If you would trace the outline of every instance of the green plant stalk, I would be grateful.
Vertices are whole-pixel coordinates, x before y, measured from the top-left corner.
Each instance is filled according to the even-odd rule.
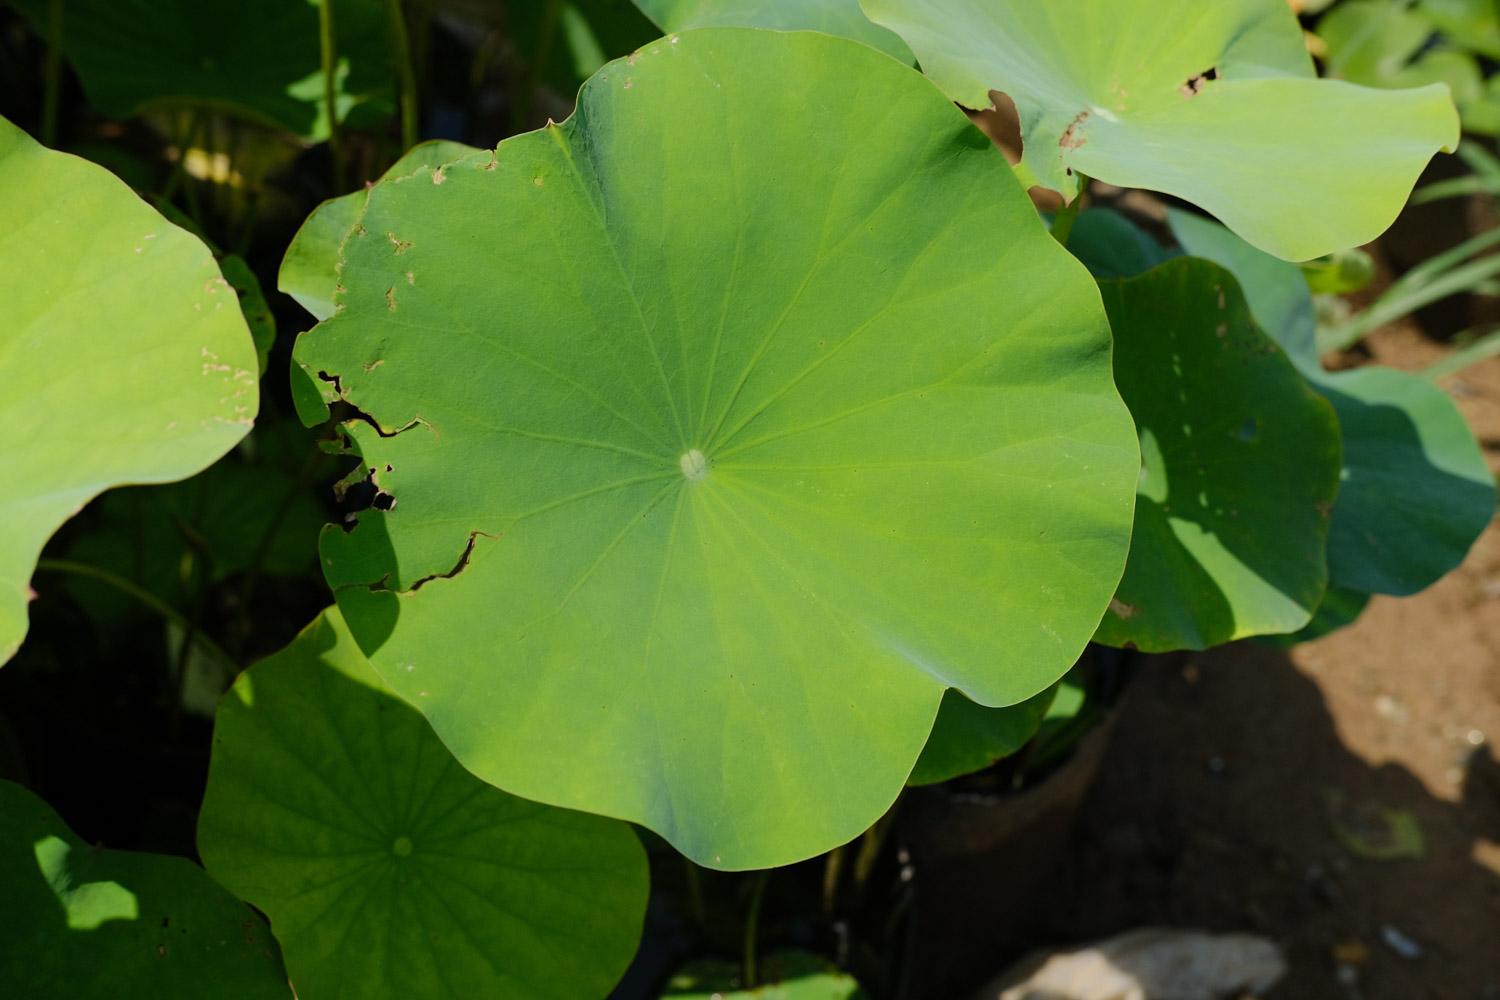
[[[845,853],[844,846],[840,845],[828,853],[826,857],[823,884],[823,912],[827,915],[831,915],[834,910],[838,886],[842,873]]]
[[[1079,183],[1078,194],[1069,202],[1062,206],[1056,214],[1050,232],[1060,245],[1066,248],[1074,223],[1082,206],[1082,201],[1089,184],[1089,178],[1077,172]]]
[[[329,148],[332,165],[332,179],[334,190],[342,194],[346,188],[346,170],[342,131],[337,111],[336,89],[337,53],[333,9],[333,0],[320,0],[319,7],[321,66],[324,88],[324,103],[329,125]]]
[[[1430,281],[1402,282],[1393,285],[1367,309],[1346,323],[1328,332],[1318,343],[1319,352],[1342,350],[1351,347],[1371,331],[1450,295],[1471,290],[1489,278],[1500,273],[1500,256],[1491,256],[1468,263]],[[1482,235],[1492,242],[1500,241],[1500,229]],[[1411,272],[1405,278],[1411,278],[1415,272]]]
[[[862,896],[889,833],[893,826],[895,817],[901,799],[899,795],[896,801],[862,836],[853,874],[856,900]]]
[[[326,454],[316,441],[299,471],[297,478],[286,492],[258,542],[239,594],[238,622],[233,641],[237,663],[250,632],[250,607],[265,561],[290,509],[297,499],[310,485]]]
[[[155,612],[167,621],[180,627],[190,640],[200,644],[211,653],[229,663],[236,662],[208,636],[195,630],[188,618],[153,594],[110,571],[99,567],[74,561],[51,558],[38,559],[37,569],[41,571],[64,573],[95,579],[125,594]]]
[[[561,16],[562,0],[546,0],[546,6],[543,14],[536,47],[526,74],[525,83],[520,99],[515,101],[512,108],[512,121],[513,131],[519,131],[530,109],[540,84],[544,68],[547,62]]]
[[[684,857],[683,861],[692,915],[699,924],[705,923],[707,916],[702,889],[701,878],[698,867],[691,859]]]
[[[57,138],[62,69],[64,18],[64,0],[50,0],[48,12],[49,37],[45,68],[43,119],[42,124],[42,143],[49,147],[56,147]]]
[[[386,0],[390,40],[398,79],[400,95],[403,151],[411,149],[418,143],[418,95],[407,24],[400,0]]]
[[[1456,350],[1442,360],[1422,370],[1420,374],[1428,380],[1436,381],[1459,372],[1475,364],[1500,354],[1500,330],[1494,330]],[[1461,333],[1455,339],[1460,339],[1465,336]]]
[[[756,961],[757,943],[757,933],[760,910],[766,886],[771,870],[766,868],[758,873],[753,886],[749,908],[747,912],[744,945],[744,971],[746,988],[753,990],[758,984],[758,977]]]

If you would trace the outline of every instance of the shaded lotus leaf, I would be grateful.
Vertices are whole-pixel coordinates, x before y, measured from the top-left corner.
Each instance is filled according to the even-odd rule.
[[[177,483],[112,490],[97,499],[83,518],[88,527],[77,535],[67,549],[67,558],[109,570],[178,608],[190,607],[195,587],[251,571],[271,576],[295,576],[313,568],[318,532],[328,519],[322,506],[298,476],[306,455],[291,456],[290,463],[251,459],[240,450],[196,476]],[[99,624],[143,611],[140,605],[117,589],[84,576],[69,576],[67,589],[87,607],[90,618]],[[246,443],[258,445],[264,437],[264,423]],[[309,434],[294,423],[304,445]]]
[[[860,8],[860,0],[636,0],[637,5],[665,32],[708,26],[737,26],[779,30],[813,30],[850,38],[872,46],[909,64],[916,61],[910,49],[894,32],[873,23]]]
[[[1121,213],[1109,208],[1087,208],[1077,216],[1067,244],[1068,251],[1085,265],[1097,281],[1135,277],[1170,259],[1174,254],[1158,244],[1154,238]]]
[[[1257,249],[1215,221],[1197,214],[1177,209],[1168,209],[1167,226],[1187,255],[1213,262],[1231,273],[1240,287],[1256,325],[1276,343],[1304,376],[1315,378],[1323,372],[1315,344],[1316,322],[1312,298],[1306,280],[1299,267]]]
[[[1116,382],[1139,427],[1142,461],[1134,534],[1125,575],[1095,638],[1102,643],[1151,651],[1207,647],[1250,635],[1291,632],[1305,625],[1320,601],[1327,581],[1325,557],[1329,514],[1338,490],[1339,432],[1332,408],[1311,389],[1276,344],[1256,327],[1238,284],[1230,273],[1208,261],[1180,257],[1136,278],[1100,283],[1115,338]]]
[[[1496,59],[1500,59],[1500,14],[1492,0],[1419,0],[1418,9],[1437,29],[1447,35],[1452,43]]]
[[[228,113],[276,126],[317,142],[328,137],[328,123],[324,101],[318,3],[307,0],[257,0],[253,3],[213,0],[66,0],[63,7],[63,50],[74,67],[91,104],[106,116],[122,119],[149,109],[189,107]],[[386,14],[382,0],[333,0],[337,40],[336,107],[341,121],[352,114],[375,121],[393,111]],[[49,37],[49,0],[10,0],[43,37]]]
[[[1353,590],[1402,596],[1422,590],[1459,564],[1495,514],[1496,486],[1474,435],[1447,394],[1421,377],[1387,368],[1370,366],[1325,376],[1314,385],[1335,406],[1343,432],[1343,483],[1329,538],[1330,581]]]
[[[295,300],[320,321],[333,316],[335,292],[338,286],[339,247],[353,227],[365,205],[367,190],[361,190],[322,202],[303,223],[286,251],[278,273],[277,288]],[[435,168],[478,152],[474,147],[452,141],[438,140],[422,143],[412,148],[385,172],[377,182],[384,183],[407,177],[421,167]]]
[[[633,956],[639,938],[648,888],[645,853],[624,823],[526,802],[483,784],[452,758],[421,715],[389,691],[361,654],[336,609],[330,609],[299,635],[290,646],[242,674],[219,705],[208,785],[199,819],[198,848],[214,877],[270,916],[299,998],[468,998],[484,996],[589,1000],[606,995]]]
[[[580,84],[610,59],[622,57],[658,37],[660,33],[632,0],[566,0],[559,4],[531,2],[515,2],[505,4],[501,26],[522,60],[535,65],[542,78],[565,97],[571,98]]]
[[[46,149],[0,118],[0,184],[8,194],[0,203],[0,362],[6,374],[0,417],[8,432],[0,450],[6,472],[0,479],[0,516],[7,526],[0,538],[0,663],[11,657],[26,632],[30,574],[46,539],[93,496],[114,485],[171,481],[196,473],[220,457],[249,431],[258,407],[256,352],[233,292],[202,242],[168,223],[107,171],[79,158]]]
[[[233,253],[218,259],[221,272],[237,296],[255,347],[259,374],[264,375],[270,351],[275,342],[276,328],[274,315],[264,295],[257,277],[243,258]]]
[[[757,985],[752,988],[745,985],[743,967],[738,964],[708,960],[692,963],[673,976],[661,997],[676,1000],[867,1000],[867,994],[853,978],[818,956],[798,951],[787,951],[771,955],[759,963]]]
[[[1001,708],[990,708],[976,704],[955,690],[946,691],[931,733],[908,780],[908,785],[926,785],[948,780],[982,769],[1019,751],[1038,731],[1058,691],[1056,685],[1021,703]]]
[[[1327,76],[1375,87],[1402,72],[1424,47],[1434,31],[1434,24],[1413,5],[1403,0],[1342,0],[1318,21],[1317,34],[1327,48],[1324,59]]]
[[[264,920],[185,858],[91,847],[77,836],[47,804],[20,785],[0,780],[0,941],[0,963],[7,995],[22,998],[114,998],[148,1000],[170,997],[209,996],[226,1000],[292,1000],[279,950]]]
[[[295,358],[367,416],[345,426],[384,502],[349,532],[325,530],[321,557],[349,625],[381,675],[427,716],[467,768],[516,795],[641,822],[705,866],[759,869],[818,854],[857,835],[888,809],[917,758],[948,686],[987,706],[1016,704],[1047,688],[1072,664],[1096,626],[1123,564],[1138,465],[1133,427],[1110,379],[1107,323],[1088,274],[1051,239],[995,147],[923,77],[866,46],[829,35],[710,27],[683,33],[600,71],[566,124],[507,140],[493,153],[376,187],[343,252],[341,311],[300,339]],[[808,104],[858,78],[865,100]]]
[[[1196,203],[1255,245],[1284,259],[1301,260],[1370,241],[1390,225],[1432,154],[1457,145],[1458,120],[1445,88],[1436,85],[1412,91],[1382,91],[1315,77],[1296,18],[1281,0],[1054,0],[862,0],[871,19],[897,32],[914,50],[925,73],[959,104],[976,109],[990,107],[992,90],[1006,93],[1020,111],[1024,144],[1022,167],[1036,183],[1074,197],[1079,173],[1121,186],[1161,191]]]
[[[1255,320],[1284,349],[1311,384],[1333,404],[1340,424],[1344,468],[1329,533],[1328,563],[1330,584],[1353,591],[1405,595],[1421,590],[1458,565],[1495,513],[1495,483],[1473,434],[1447,393],[1419,376],[1373,365],[1336,373],[1323,371],[1314,345],[1311,295],[1299,268],[1258,251],[1221,226],[1187,213],[1169,212],[1168,223],[1188,253],[1217,261],[1241,279]]]

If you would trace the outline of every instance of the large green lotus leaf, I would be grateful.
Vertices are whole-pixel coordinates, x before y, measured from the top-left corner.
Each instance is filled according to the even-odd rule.
[[[263,919],[213,881],[201,868],[183,858],[91,847],[78,837],[47,804],[20,785],[0,780],[0,947],[0,971],[7,997],[82,1000],[160,1000],[177,997],[211,997],[224,1000],[292,1000],[278,946]]]
[[[725,868],[763,868],[814,855],[856,836],[888,808],[917,757],[948,686],[987,706],[1016,704],[1046,688],[1071,665],[1094,629],[1123,566],[1138,461],[1132,424],[1111,383],[1107,323],[1087,273],[1054,242],[992,145],[924,78],[864,45],[822,34],[711,28],[683,33],[600,71],[566,124],[507,140],[493,155],[376,187],[344,252],[342,311],[300,339],[296,357],[371,419],[347,427],[389,509],[369,511],[352,532],[324,531],[323,566],[353,631],[385,679],[429,717],[445,742],[475,774],[525,797],[639,821],[700,863]],[[861,101],[821,101],[851,80],[860,80]]]
[[[622,823],[527,802],[485,785],[454,760],[419,713],[391,693],[359,651],[336,608],[325,612],[287,648],[242,674],[220,704],[197,841],[205,864],[217,879],[269,915],[300,1000],[489,997],[592,1000],[607,993],[636,951],[649,887],[645,854],[633,832]]]
[[[1167,218],[1173,232],[1189,253],[1219,262],[1239,278],[1258,324],[1277,341],[1311,384],[1333,404],[1340,423],[1344,466],[1329,533],[1329,579],[1332,584],[1355,591],[1403,595],[1421,590],[1458,565],[1495,513],[1495,484],[1474,436],[1448,395],[1419,376],[1373,366],[1335,373],[1323,371],[1314,346],[1311,294],[1298,267],[1262,254],[1219,224],[1174,210]]]
[[[110,117],[122,118],[156,107],[200,107],[231,113],[278,126],[315,141],[328,137],[317,0],[66,0],[63,4],[63,49],[74,67],[92,106]],[[382,0],[334,0],[337,59],[336,107],[341,121],[353,112],[375,120],[393,110],[386,14]],[[44,37],[49,33],[49,0],[9,0]]]
[[[894,32],[873,23],[860,8],[860,0],[636,0],[637,5],[664,31],[671,32],[706,26],[739,26],[781,30],[814,30],[850,38],[872,46],[910,64],[916,61],[910,49]]]
[[[1200,205],[1249,241],[1277,256],[1298,261],[1369,241],[1391,224],[1431,155],[1458,142],[1458,119],[1443,86],[1407,91],[1381,91],[1314,77],[1297,21],[1282,0],[864,0],[865,12],[906,39],[926,72],[952,99],[969,108],[989,107],[991,90],[1008,93],[1020,111],[1024,143],[1023,167],[1037,182],[1071,197],[1079,190],[1078,172],[1120,186],[1160,190]]]
[[[47,538],[94,495],[118,483],[171,481],[194,473],[214,462],[248,432],[258,408],[256,352],[236,299],[202,242],[171,225],[104,169],[72,156],[44,149],[8,122],[0,121],[0,292],[0,370],[6,373],[0,415],[7,434],[0,450],[6,472],[0,479],[0,630],[0,663],[12,655],[26,632],[29,575]]]
[[[926,785],[948,780],[982,769],[1017,752],[1035,736],[1057,693],[1054,686],[1020,704],[1001,708],[991,708],[976,704],[954,689],[946,692],[927,742],[908,780],[908,785]]]
[[[676,1000],[865,1000],[868,996],[855,980],[818,956],[797,950],[772,954],[759,963],[757,987],[745,987],[743,967],[737,964],[708,960],[692,963],[673,976],[661,997]]]
[[[320,321],[331,317],[335,310],[334,299],[338,284],[338,249],[356,222],[365,204],[367,190],[362,189],[324,202],[304,221],[287,250],[278,273],[277,288],[295,300]],[[408,176],[422,166],[436,168],[480,151],[461,143],[443,140],[423,142],[412,148],[382,175],[378,183],[397,180]]]
[[[1180,257],[1134,279],[1102,282],[1100,286],[1115,336],[1117,383],[1139,427],[1143,465],[1128,568],[1096,638],[1113,646],[1132,644],[1145,651],[1207,647],[1250,635],[1288,632],[1304,626],[1320,602],[1327,580],[1325,557],[1329,512],[1338,490],[1339,430],[1331,407],[1311,390],[1275,343],[1256,327],[1234,276],[1211,262]]]

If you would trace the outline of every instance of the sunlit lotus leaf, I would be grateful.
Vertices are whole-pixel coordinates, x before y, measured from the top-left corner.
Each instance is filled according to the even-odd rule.
[[[824,34],[711,28],[682,33],[604,68],[585,88],[568,123],[505,141],[496,152],[376,187],[345,249],[339,312],[298,341],[296,361],[368,418],[345,425],[382,500],[351,531],[325,530],[321,556],[351,630],[385,679],[423,712],[467,768],[511,793],[646,824],[703,865],[760,868],[814,855],[856,836],[889,807],[917,758],[948,686],[989,707],[1019,703],[1047,688],[1072,664],[1096,626],[1123,567],[1138,463],[1133,426],[1112,385],[1106,321],[1088,274],[1051,239],[996,148],[922,76],[864,45]],[[861,101],[812,101],[858,79]]]
[[[217,460],[249,431],[258,408],[256,353],[236,297],[203,243],[167,222],[106,170],[79,158],[45,149],[0,118],[0,263],[0,368],[5,374],[0,413],[7,434],[0,446],[0,516],[7,527],[0,535],[0,663],[11,657],[26,631],[29,578],[43,545],[57,527],[100,491],[124,483],[165,482],[189,476]]]
[[[1079,190],[1079,173],[1117,185],[1161,191],[1200,205],[1254,245],[1285,259],[1302,260],[1369,241],[1389,227],[1433,153],[1456,146],[1459,122],[1445,86],[1388,92],[1315,77],[1296,18],[1282,0],[861,0],[871,19],[893,30],[913,48],[925,73],[961,106],[989,108],[992,90],[1010,95],[1019,110],[1024,142],[1023,168],[1035,182],[1071,197]]]

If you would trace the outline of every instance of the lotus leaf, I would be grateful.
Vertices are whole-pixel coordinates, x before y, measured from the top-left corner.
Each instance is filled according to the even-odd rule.
[[[671,32],[706,26],[739,26],[781,30],[816,30],[853,39],[872,46],[909,64],[916,60],[911,51],[898,35],[871,22],[861,9],[859,0],[636,0],[637,5],[664,31]]]
[[[21,786],[0,780],[0,943],[0,967],[6,995],[21,998],[108,997],[123,1000],[158,1000],[170,997],[209,996],[226,1000],[292,1000],[276,942],[262,918],[214,882],[200,867],[183,858],[98,848],[81,840],[46,803]]]
[[[1287,635],[1266,637],[1265,641],[1273,645],[1287,647],[1321,638],[1353,623],[1361,615],[1372,599],[1371,594],[1331,585],[1310,622],[1301,630]]]
[[[530,68],[565,96],[571,98],[580,84],[610,59],[623,56],[658,37],[660,33],[631,0],[566,0],[560,3],[527,1],[504,4],[503,29],[522,58],[540,63]]]
[[[364,206],[368,191],[361,190],[322,202],[303,223],[288,248],[278,273],[277,289],[289,295],[320,321],[333,316],[335,292],[338,286],[338,249],[356,222]],[[439,140],[419,144],[407,152],[379,178],[380,183],[408,176],[423,166],[435,168],[480,151],[461,143]]]
[[[692,964],[673,977],[662,997],[674,1000],[866,1000],[867,995],[855,980],[818,956],[802,952],[790,951],[772,955],[761,963],[759,982],[754,988],[745,986],[742,967],[730,963],[705,961]]]
[[[1107,323],[1087,273],[1049,237],[997,150],[923,77],[861,44],[828,35],[714,27],[679,34],[606,68],[585,86],[569,122],[505,141],[494,153],[376,187],[343,253],[341,311],[301,338],[294,357],[368,417],[346,427],[384,501],[350,532],[324,530],[323,566],[353,632],[387,682],[422,711],[467,768],[524,797],[632,820],[656,830],[695,861],[719,868],[763,868],[818,854],[857,835],[888,808],[914,764],[948,686],[990,707],[1021,703],[1056,681],[1092,635],[1124,562],[1138,461],[1132,424],[1111,383]],[[822,99],[859,79],[861,101]]]
[[[607,993],[635,953],[649,886],[644,851],[627,825],[527,802],[491,788],[462,769],[419,714],[389,691],[361,654],[336,610],[328,610],[284,650],[243,673],[219,705],[209,780],[199,822],[199,850],[214,876],[267,914],[285,951],[288,970],[300,1000],[479,997],[593,1000]]]
[[[1167,220],[1187,252],[1219,262],[1242,280],[1252,313],[1314,386],[1333,404],[1340,424],[1343,447],[1342,483],[1330,526],[1328,559],[1330,583],[1351,591],[1405,595],[1421,590],[1458,565],[1495,513],[1495,482],[1462,415],[1444,391],[1417,376],[1374,365],[1336,373],[1324,372],[1315,351],[1311,295],[1299,268],[1267,256],[1212,221],[1173,211]]]
[[[47,538],[94,495],[120,483],[164,482],[191,475],[217,460],[248,432],[258,408],[256,352],[236,299],[202,242],[171,225],[104,169],[72,156],[45,149],[0,118],[0,238],[0,366],[7,373],[0,418],[7,430],[0,507],[7,529],[0,537],[0,663],[11,657],[25,633],[29,575]]]
[[[956,102],[970,108],[990,107],[992,90],[1010,95],[1020,111],[1024,143],[1023,169],[1038,183],[1072,198],[1079,191],[1079,173],[1118,185],[1166,192],[1202,206],[1254,245],[1284,259],[1301,260],[1369,241],[1390,225],[1432,154],[1457,143],[1458,121],[1445,88],[1435,85],[1411,91],[1384,91],[1315,78],[1297,22],[1284,0],[933,0],[861,0],[868,16],[899,34],[915,51],[924,71]]]
[[[1305,625],[1321,600],[1327,580],[1325,557],[1329,514],[1338,489],[1339,431],[1331,406],[1311,390],[1276,344],[1256,327],[1234,276],[1211,262],[1180,257],[1136,278],[1100,283],[1116,342],[1116,380],[1140,430],[1142,465],[1134,535],[1123,581],[1095,638],[1113,646],[1132,644],[1141,650],[1200,649],[1250,635],[1289,632]]]
[[[62,5],[64,51],[75,68],[92,105],[109,117],[124,118],[152,108],[192,107],[222,111],[275,125],[315,141],[328,137],[319,34],[318,0],[257,0],[253,3],[194,0],[66,0]],[[382,0],[329,0],[334,3],[338,61],[336,107],[341,121],[354,112],[374,120],[393,111],[386,16]],[[49,32],[49,0],[9,0],[45,38]]]
[[[1019,751],[1037,732],[1058,691],[1056,685],[1017,705],[991,709],[976,704],[954,689],[946,692],[929,738],[908,780],[909,785],[924,785],[944,781],[982,769]]]

